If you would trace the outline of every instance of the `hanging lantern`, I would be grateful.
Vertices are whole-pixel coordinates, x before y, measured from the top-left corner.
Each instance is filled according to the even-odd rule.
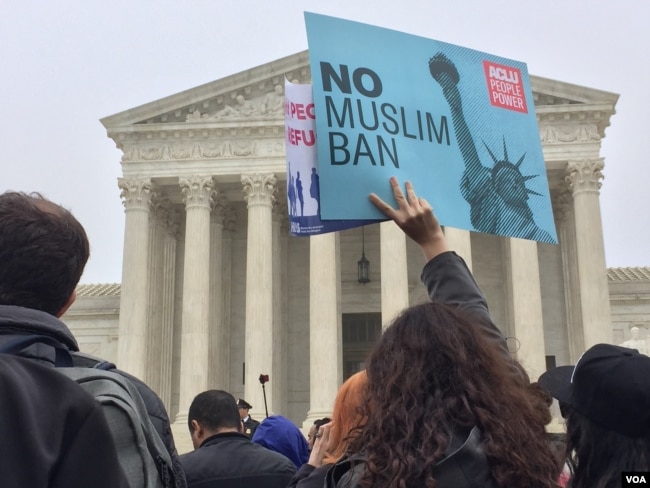
[[[358,282],[364,285],[370,282],[369,273],[369,262],[365,255],[365,238],[364,229],[362,226],[362,254],[361,259],[357,262],[358,272]]]

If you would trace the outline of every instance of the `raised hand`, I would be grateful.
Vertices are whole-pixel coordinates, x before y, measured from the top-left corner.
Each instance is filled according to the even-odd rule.
[[[430,205],[425,199],[417,197],[413,186],[408,180],[405,184],[406,192],[405,197],[398,182],[395,177],[390,177],[390,183],[398,208],[394,208],[373,193],[369,196],[370,201],[387,217],[393,220],[404,232],[408,236],[420,246],[425,256],[428,260],[448,250],[443,231]]]

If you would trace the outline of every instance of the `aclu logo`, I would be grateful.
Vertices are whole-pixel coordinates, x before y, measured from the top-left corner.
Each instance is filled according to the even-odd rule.
[[[622,487],[645,486],[650,486],[650,471],[636,471],[632,472],[622,472]]]

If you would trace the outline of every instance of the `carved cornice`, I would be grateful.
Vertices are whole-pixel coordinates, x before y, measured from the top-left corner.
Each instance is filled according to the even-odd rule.
[[[601,140],[596,124],[582,124],[578,125],[566,124],[554,124],[548,123],[539,123],[540,138],[542,143],[546,145],[573,143],[584,143],[597,142]]]
[[[184,160],[233,159],[247,157],[270,157],[284,155],[284,132],[279,129],[272,131],[274,137],[258,138],[251,137],[251,131],[242,130],[242,135],[246,136],[248,131],[248,138],[226,138],[217,136],[215,131],[208,131],[209,135],[201,134],[183,134],[188,138],[182,138],[181,134],[172,138],[166,137],[161,138],[160,134],[156,134],[156,138],[143,138],[136,134],[131,134],[128,138],[128,142],[119,145],[123,152],[122,161],[126,162]]]
[[[150,179],[134,178],[118,178],[118,186],[121,190],[120,197],[126,210],[136,209],[149,211],[150,207],[151,201],[155,194],[153,190],[154,186]]]
[[[580,192],[598,192],[602,184],[601,181],[604,177],[602,173],[604,166],[604,162],[602,158],[595,159],[573,160],[567,162],[567,173],[566,180],[569,184],[571,190],[574,196]]]
[[[188,178],[180,178],[179,183],[183,197],[183,201],[185,204],[187,209],[194,207],[202,207],[210,209],[216,196],[213,179],[209,176],[192,176]]]
[[[277,189],[276,184],[276,177],[272,174],[262,174],[256,173],[254,174],[243,174],[241,177],[241,182],[243,186],[243,193],[249,207],[257,205],[262,205],[271,207],[275,201],[275,194]]]
[[[599,140],[605,137],[605,130],[610,124],[610,118],[615,113],[614,106],[573,104],[561,106],[546,106],[536,107],[536,114],[542,138],[544,138],[543,128],[554,127],[558,133],[555,140],[551,134],[549,142],[572,142],[576,139],[591,140]],[[576,131],[575,139],[567,141],[562,140],[562,133],[566,133],[565,137],[569,137]]]

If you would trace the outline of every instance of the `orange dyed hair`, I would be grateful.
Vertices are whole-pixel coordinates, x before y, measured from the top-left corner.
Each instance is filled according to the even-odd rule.
[[[365,387],[367,383],[367,376],[365,370],[354,374],[343,383],[338,392],[335,400],[332,417],[332,426],[330,432],[330,442],[328,451],[323,461],[325,463],[334,463],[344,456],[346,451],[350,438],[357,435],[358,428],[364,424],[366,418],[361,412],[365,397]]]

